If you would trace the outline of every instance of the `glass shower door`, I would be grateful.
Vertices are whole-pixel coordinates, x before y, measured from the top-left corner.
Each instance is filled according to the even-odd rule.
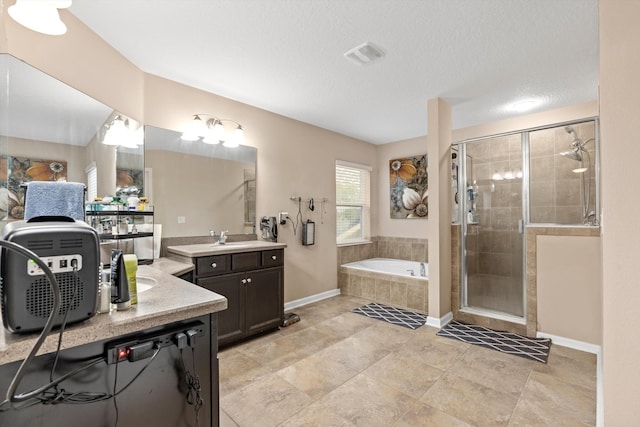
[[[523,161],[523,137],[521,133],[484,139],[462,145],[465,176],[462,182],[466,182],[464,212],[462,221],[464,244],[464,265],[466,270],[463,294],[463,307],[476,308],[518,317],[524,317],[524,272]]]

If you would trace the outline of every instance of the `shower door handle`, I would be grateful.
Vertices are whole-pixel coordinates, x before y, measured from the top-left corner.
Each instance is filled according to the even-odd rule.
[[[524,221],[523,219],[519,219],[518,222],[518,232],[521,234],[523,234],[524,230]]]

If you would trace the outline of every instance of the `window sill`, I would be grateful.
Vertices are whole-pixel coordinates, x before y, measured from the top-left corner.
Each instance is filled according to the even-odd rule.
[[[363,240],[361,241],[355,241],[351,242],[339,243],[338,242],[337,247],[344,247],[360,245],[372,244],[373,242],[370,240]]]

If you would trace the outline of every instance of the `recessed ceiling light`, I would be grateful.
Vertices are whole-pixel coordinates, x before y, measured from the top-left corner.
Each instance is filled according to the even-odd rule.
[[[518,112],[524,112],[532,109],[538,105],[539,105],[540,101],[532,99],[529,99],[525,100],[519,101],[511,105],[511,109]]]
[[[344,53],[344,57],[350,60],[359,65],[368,65],[383,58],[385,55],[384,51],[380,48],[369,42],[366,42]]]

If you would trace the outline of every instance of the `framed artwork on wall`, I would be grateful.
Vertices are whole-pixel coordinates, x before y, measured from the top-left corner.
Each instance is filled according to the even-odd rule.
[[[420,218],[424,219],[428,218],[428,187],[427,164],[427,154],[408,157],[389,160],[390,187],[390,215],[392,219]]]
[[[24,189],[20,185],[32,181],[67,181],[67,161],[33,159],[25,157],[3,156],[0,160],[0,193],[7,193],[0,196],[0,211],[6,216],[6,220],[10,221],[23,219],[24,215]]]

